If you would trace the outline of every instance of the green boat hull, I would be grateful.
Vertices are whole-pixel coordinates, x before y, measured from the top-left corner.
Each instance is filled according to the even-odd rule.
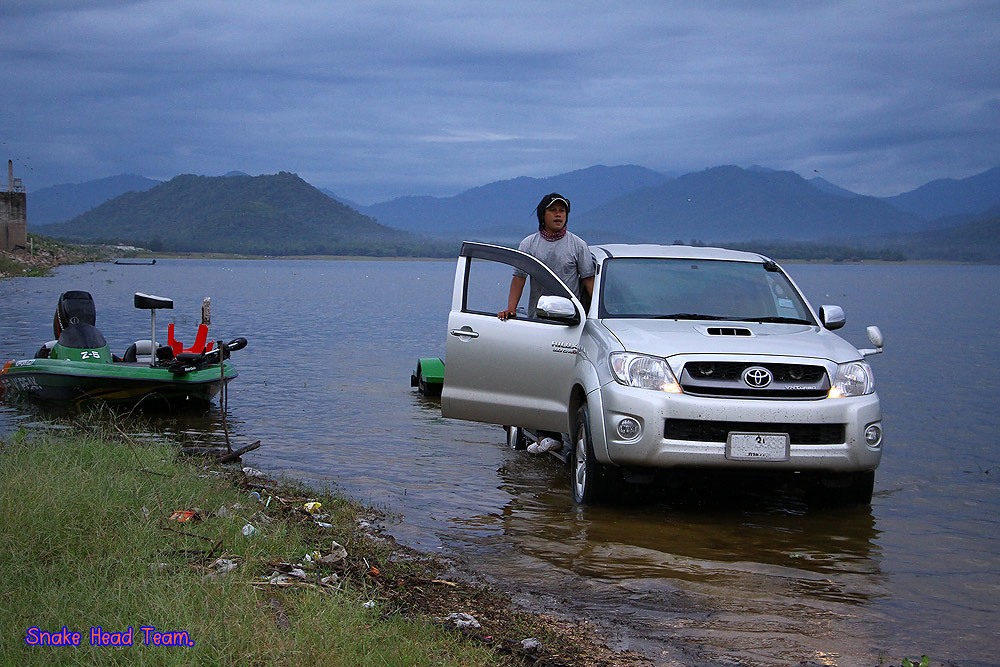
[[[443,386],[445,365],[443,360],[439,358],[419,358],[415,369],[411,376],[411,387],[416,387],[421,394],[428,396],[440,396]]]
[[[115,405],[142,405],[146,407],[166,408],[191,407],[207,404],[220,392],[223,386],[239,374],[227,358],[221,366],[217,363],[183,373],[175,372],[166,367],[140,362],[77,361],[69,359],[26,359],[9,363],[0,373],[0,384],[7,394],[20,394],[39,401],[80,405],[99,402]]]
[[[174,308],[172,299],[137,292],[134,296],[134,307],[151,312],[150,340],[138,340],[127,348],[121,358],[112,354],[104,336],[96,327],[96,308],[90,293],[79,290],[70,290],[60,295],[53,322],[54,340],[47,343],[32,358],[8,361],[0,367],[0,396],[18,395],[44,402],[80,406],[97,403],[167,409],[208,404],[238,373],[228,359],[231,353],[247,346],[246,338],[236,338],[227,343],[207,344],[207,324],[201,323],[194,344],[187,349],[173,337],[173,322],[168,327],[167,346],[155,343],[155,316],[157,310]]]

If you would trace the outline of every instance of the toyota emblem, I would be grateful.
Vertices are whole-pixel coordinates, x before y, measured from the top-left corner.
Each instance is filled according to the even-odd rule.
[[[742,375],[743,380],[749,387],[761,389],[768,386],[772,381],[773,377],[771,372],[766,368],[758,366],[754,366],[746,369]]]

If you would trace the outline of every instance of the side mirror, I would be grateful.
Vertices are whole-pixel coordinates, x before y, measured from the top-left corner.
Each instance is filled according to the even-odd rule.
[[[858,351],[864,356],[868,356],[874,354],[878,354],[883,352],[883,344],[884,346],[883,336],[878,326],[869,326],[867,329],[867,334],[870,341],[875,347],[874,349],[862,349]]]
[[[825,328],[832,331],[843,327],[846,323],[846,317],[842,307],[835,305],[824,305],[820,307],[820,316],[821,322]]]
[[[568,298],[556,296],[540,296],[536,308],[536,315],[540,318],[551,320],[567,324],[576,324],[581,320],[572,301]]]

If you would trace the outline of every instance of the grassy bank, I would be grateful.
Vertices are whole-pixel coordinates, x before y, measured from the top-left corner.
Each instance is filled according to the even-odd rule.
[[[92,261],[108,261],[113,250],[104,246],[90,246],[66,243],[34,234],[28,234],[29,247],[15,251],[0,251],[0,279],[11,277],[34,277],[47,275],[56,266],[67,264],[77,264]]]
[[[234,470],[192,464],[167,445],[140,445],[127,437],[101,438],[75,431],[68,434],[31,436],[22,432],[0,444],[0,566],[5,582],[0,591],[0,664],[289,665],[519,665],[535,663],[552,665],[619,664],[601,660],[570,630],[546,635],[545,620],[514,612],[496,595],[473,585],[444,579],[443,565],[404,550],[368,527],[365,510],[339,498],[323,497]],[[460,630],[449,613],[468,614],[481,625]],[[197,512],[189,521],[178,521],[177,509]],[[541,640],[538,646],[519,642],[533,636]],[[307,502],[322,503],[311,515]]]

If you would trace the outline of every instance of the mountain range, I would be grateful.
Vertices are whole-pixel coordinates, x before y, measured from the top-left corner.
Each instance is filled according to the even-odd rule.
[[[42,226],[45,235],[68,241],[136,245],[156,251],[201,252],[221,252],[252,255],[341,255],[402,256],[425,255],[435,251],[434,244],[412,234],[389,228],[328,196],[290,172],[267,176],[229,175],[221,177],[182,175],[143,191],[127,192],[67,221]]]
[[[164,183],[127,175],[70,186],[58,186],[29,193],[29,230],[68,240],[121,242],[148,247],[154,242],[163,249],[275,254],[422,254],[452,255],[461,238],[512,244],[536,229],[534,205],[546,192],[561,192],[572,200],[570,228],[590,242],[678,242],[726,245],[754,243],[815,244],[892,248],[911,258],[929,244],[962,255],[962,234],[977,239],[976,257],[1000,259],[1000,234],[988,234],[1000,203],[1000,166],[966,179],[941,179],[893,197],[879,198],[860,195],[818,178],[807,180],[795,173],[758,167],[721,166],[683,175],[665,174],[636,165],[595,166],[547,178],[516,178],[476,187],[451,197],[404,197],[364,207],[319,190],[291,173],[252,177],[236,171],[223,177],[180,176]],[[64,222],[50,221],[57,213]]]

